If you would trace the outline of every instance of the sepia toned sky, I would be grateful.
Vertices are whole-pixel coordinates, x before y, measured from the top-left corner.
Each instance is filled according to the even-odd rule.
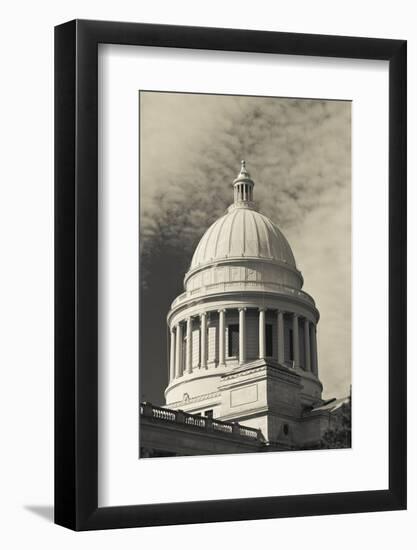
[[[323,397],[347,396],[351,380],[351,119],[351,102],[170,93],[140,92],[140,174],[141,320],[146,310],[146,322],[140,322],[141,399],[157,404],[164,404],[163,391],[167,384],[166,314],[173,299],[183,291],[182,280],[198,241],[212,222],[222,215],[233,199],[232,182],[239,171],[242,158],[255,182],[254,197],[260,210],[276,223],[288,239],[305,281],[303,289],[313,296],[321,315],[318,331],[319,376],[324,386]]]

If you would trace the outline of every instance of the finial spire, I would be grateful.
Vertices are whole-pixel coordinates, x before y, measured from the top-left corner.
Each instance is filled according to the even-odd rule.
[[[243,175],[247,177],[250,177],[249,173],[247,171],[246,166],[246,162],[245,160],[241,160],[241,168],[239,176],[241,176]]]

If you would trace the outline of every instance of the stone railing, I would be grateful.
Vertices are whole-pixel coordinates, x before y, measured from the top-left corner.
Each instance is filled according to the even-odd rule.
[[[140,403],[140,414],[141,416],[177,424],[181,424],[195,428],[201,429],[207,432],[219,432],[257,441],[263,441],[262,431],[257,429],[235,423],[222,421],[208,417],[192,414],[179,410],[173,410],[153,405],[147,402]]]
[[[278,283],[265,283],[246,281],[237,281],[235,282],[229,282],[208,284],[197,289],[188,291],[181,294],[172,302],[171,307],[173,308],[185,301],[201,296],[226,292],[242,292],[247,291],[274,292],[288,296],[295,297],[313,306],[316,306],[313,298],[303,291],[282,285]]]

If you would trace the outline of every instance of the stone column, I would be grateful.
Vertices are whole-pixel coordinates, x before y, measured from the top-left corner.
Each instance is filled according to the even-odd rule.
[[[318,377],[318,369],[317,346],[317,342],[316,327],[312,322],[310,326],[311,328],[310,338],[311,346],[311,370],[313,374],[317,377]]]
[[[200,368],[207,368],[207,313],[203,312],[200,316],[200,332],[201,352],[200,356],[201,360]]]
[[[295,368],[300,366],[299,353],[299,335],[298,316],[297,314],[293,314],[293,356],[294,364]]]
[[[306,317],[304,320],[304,327],[305,359],[305,370],[309,372],[311,372],[311,360],[310,339],[310,323],[309,321]]]
[[[190,316],[187,320],[186,343],[186,373],[191,374],[192,372],[192,319]]]
[[[246,308],[239,308],[239,364],[244,364],[246,361],[246,327],[245,316]]]
[[[169,378],[170,382],[174,379],[175,375],[175,333],[173,329],[171,329],[170,332],[170,365]]]
[[[264,308],[259,308],[259,359],[265,359],[266,354],[265,343],[265,313],[266,309]]]
[[[175,378],[182,376],[182,350],[183,336],[183,332],[181,322],[176,327],[176,349],[175,372]]]
[[[279,363],[283,363],[285,358],[284,357],[284,313],[281,311],[277,311],[277,345],[278,353],[277,358]]]
[[[225,366],[225,315],[226,311],[225,309],[221,309],[220,311],[219,309],[219,366]]]

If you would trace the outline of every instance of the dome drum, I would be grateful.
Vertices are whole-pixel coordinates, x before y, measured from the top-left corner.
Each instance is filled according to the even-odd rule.
[[[264,359],[306,377],[313,396],[320,395],[321,385],[317,377],[317,355],[312,340],[315,336],[315,321],[296,313],[251,306],[204,311],[200,315],[195,314],[182,321],[173,320],[171,328],[171,362],[170,383],[165,393],[167,404],[172,407],[174,402],[181,401],[184,394],[192,398],[215,391],[223,377],[241,365]]]

